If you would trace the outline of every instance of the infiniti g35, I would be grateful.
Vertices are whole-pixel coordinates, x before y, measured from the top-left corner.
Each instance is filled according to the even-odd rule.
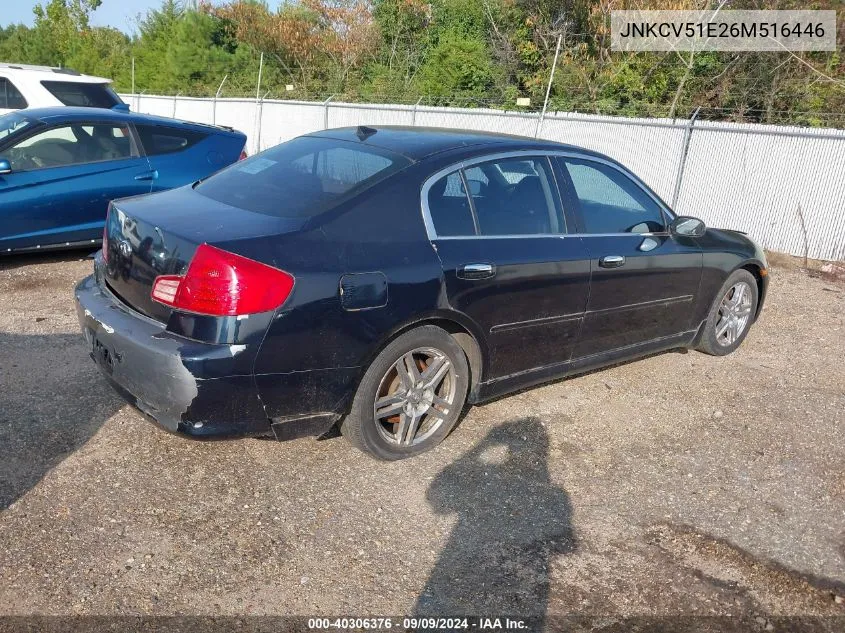
[[[699,219],[677,216],[644,183],[617,162],[591,151],[546,141],[453,130],[360,127],[325,131],[297,138],[230,167],[196,185],[113,203],[108,217],[103,252],[96,257],[94,274],[76,288],[77,313],[94,359],[120,394],[168,429],[192,436],[273,435],[280,439],[323,434],[336,424],[354,445],[382,459],[401,459],[434,447],[452,430],[465,406],[556,378],[663,350],[688,347],[716,355],[727,355],[740,345],[761,310],[768,282],[765,254],[740,232],[707,228]]]

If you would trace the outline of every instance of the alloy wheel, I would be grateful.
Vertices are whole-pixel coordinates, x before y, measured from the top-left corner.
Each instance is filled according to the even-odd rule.
[[[729,347],[737,341],[749,324],[752,306],[752,292],[748,283],[741,281],[732,286],[724,296],[719,306],[718,317],[715,328],[716,340],[718,344],[724,347]]]
[[[373,407],[373,412],[377,429],[382,437],[393,444],[412,446],[424,441],[437,431],[444,423],[454,406],[457,382],[454,365],[446,354],[434,348],[425,347],[407,352],[392,365],[381,379]]]

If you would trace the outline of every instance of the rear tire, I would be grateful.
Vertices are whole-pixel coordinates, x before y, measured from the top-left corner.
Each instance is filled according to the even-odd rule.
[[[711,308],[697,347],[698,351],[717,356],[724,356],[736,350],[746,337],[755,318],[759,298],[757,282],[753,275],[745,269],[738,269],[731,274],[718,292]]]
[[[356,447],[382,460],[397,460],[420,454],[438,445],[449,433],[457,422],[466,400],[469,372],[465,353],[451,335],[436,326],[426,325],[403,334],[386,346],[366,371],[356,392],[350,412],[340,423],[341,433]]]

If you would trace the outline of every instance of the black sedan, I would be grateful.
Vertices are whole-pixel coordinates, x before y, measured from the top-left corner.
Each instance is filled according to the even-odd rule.
[[[706,228],[699,219],[677,216],[644,183],[618,163],[595,152],[546,141],[455,130],[361,127],[326,131],[300,137],[230,167],[200,183],[160,194],[116,201],[109,209],[103,251],[96,257],[94,274],[76,288],[77,313],[94,359],[119,393],[168,429],[193,436],[274,435],[279,439],[323,435],[336,424],[352,444],[382,459],[406,458],[436,446],[456,424],[464,407],[545,381],[671,348],[695,348],[713,355],[727,355],[740,345],[760,312],[769,279],[762,249],[740,232]]]

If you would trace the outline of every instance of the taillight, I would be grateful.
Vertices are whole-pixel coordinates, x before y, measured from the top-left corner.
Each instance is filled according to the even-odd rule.
[[[203,243],[197,250],[185,275],[165,275],[156,277],[151,292],[152,299],[167,306],[193,313],[218,316],[235,316],[270,311],[282,305],[293,289],[294,279],[290,274],[278,269]]]
[[[248,158],[248,155],[245,149],[241,151],[241,153],[238,160],[240,161],[245,159]]]

